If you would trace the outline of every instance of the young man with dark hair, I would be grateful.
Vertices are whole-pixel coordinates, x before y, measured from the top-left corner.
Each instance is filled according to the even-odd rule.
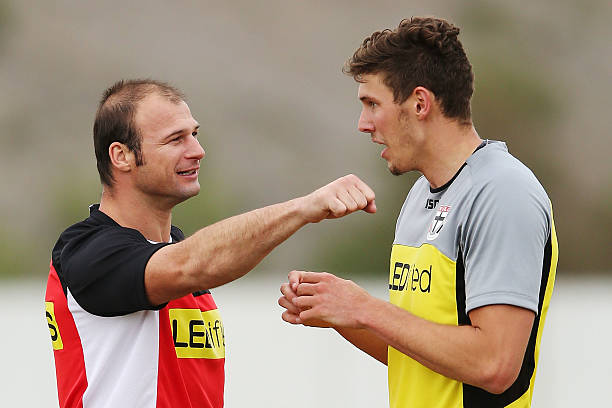
[[[187,238],[170,222],[173,206],[199,193],[198,173],[204,152],[197,138],[199,126],[180,92],[164,83],[148,80],[120,81],[106,91],[97,111],[94,128],[94,142],[98,168],[103,187],[100,204],[90,207],[90,217],[64,230],[53,250],[45,301],[55,360],[60,407],[223,407],[225,341],[221,317],[209,290],[241,277],[252,269],[274,248],[306,224],[343,216],[361,209],[371,213],[376,211],[373,191],[354,175],[345,176],[305,196],[229,218],[204,228]]]
[[[282,285],[279,304],[287,309],[282,318],[292,324],[332,327],[353,344],[388,366],[390,407],[436,408],[457,407],[530,407],[542,330],[553,288],[557,261],[557,243],[549,198],[531,171],[508,153],[505,143],[480,139],[472,123],[470,109],[473,81],[471,66],[457,37],[460,29],[439,18],[414,18],[402,21],[397,29],[376,32],[366,39],[344,68],[359,84],[359,98],[364,106],[357,126],[377,143],[386,146],[381,154],[395,176],[415,169],[424,175],[411,188],[399,215],[391,256],[389,276],[390,303],[375,298],[352,282],[327,273],[291,271],[288,283]]]

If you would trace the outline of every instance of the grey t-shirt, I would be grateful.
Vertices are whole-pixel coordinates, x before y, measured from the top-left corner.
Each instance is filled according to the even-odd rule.
[[[488,141],[468,158],[465,165],[450,184],[434,190],[423,176],[418,180],[410,191],[400,213],[397,223],[394,244],[412,247],[431,245],[452,261],[462,264],[464,269],[465,291],[465,312],[489,304],[508,304],[526,308],[538,313],[538,303],[545,246],[551,235],[552,223],[552,211],[548,196],[532,172],[509,153],[504,142]]]
[[[538,345],[554,284],[557,254],[557,246],[550,202],[544,190],[530,170],[508,153],[505,143],[487,141],[468,158],[465,164],[452,180],[442,187],[432,190],[424,177],[420,178],[410,191],[399,216],[391,256],[389,279],[389,294],[391,303],[421,318],[444,325],[468,325],[472,323],[468,313],[475,308],[496,304],[508,304],[531,310],[536,314],[519,375],[512,385],[503,394],[491,394],[482,389],[455,380],[434,372],[396,349],[389,347],[388,360],[390,401],[392,406],[504,407],[517,402],[517,406],[528,406],[538,357]]]

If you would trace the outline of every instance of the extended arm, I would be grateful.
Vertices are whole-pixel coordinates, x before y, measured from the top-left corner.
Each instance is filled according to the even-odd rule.
[[[327,218],[338,218],[361,209],[367,212],[375,212],[374,193],[367,185],[354,175],[349,175],[335,181],[306,196],[249,212],[226,219],[204,228],[182,242],[162,248],[153,255],[147,264],[145,272],[145,285],[147,294],[152,304],[159,304],[198,290],[216,287],[239,278],[248,272],[262,260],[270,251],[307,223],[318,222]]]
[[[327,274],[301,272],[296,290],[298,296],[291,301],[301,310],[295,323],[312,320],[323,321],[332,326],[366,330],[386,343],[431,369],[443,375],[484,389],[493,393],[501,393],[513,383],[519,372],[533,324],[535,314],[530,310],[508,305],[491,305],[472,310],[469,315],[473,325],[461,326],[442,325],[425,320],[387,302],[373,297],[352,282]]]

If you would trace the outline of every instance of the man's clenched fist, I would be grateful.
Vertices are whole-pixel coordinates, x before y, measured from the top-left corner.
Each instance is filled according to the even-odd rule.
[[[369,213],[376,213],[375,196],[374,191],[366,184],[355,175],[350,174],[336,180],[300,199],[301,210],[307,222],[316,223],[324,219],[339,218],[359,210],[363,210]]]

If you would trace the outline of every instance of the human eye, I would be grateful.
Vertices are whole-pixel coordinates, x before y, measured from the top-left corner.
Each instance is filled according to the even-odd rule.
[[[192,132],[191,135],[196,138],[198,137],[199,132],[200,131],[196,130]]]

